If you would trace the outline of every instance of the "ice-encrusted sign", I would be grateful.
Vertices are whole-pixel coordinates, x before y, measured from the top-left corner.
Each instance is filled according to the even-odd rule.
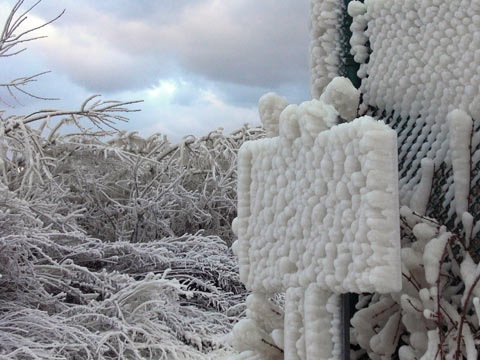
[[[239,261],[241,279],[252,292],[262,294],[286,292],[284,343],[285,359],[318,359],[339,357],[339,327],[332,323],[338,322],[338,294],[350,292],[398,292],[401,288],[401,276],[396,133],[382,122],[366,117],[337,125],[339,119],[351,120],[355,117],[359,93],[346,78],[336,78],[328,86],[321,98],[298,105],[286,105],[285,100],[269,94],[260,101],[260,113],[269,138],[245,143],[240,150],[238,161],[238,216],[232,225],[238,238],[235,248]]]

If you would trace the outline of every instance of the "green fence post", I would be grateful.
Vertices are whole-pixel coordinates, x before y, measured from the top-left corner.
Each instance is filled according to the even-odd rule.
[[[352,34],[350,27],[352,23],[352,19],[347,13],[348,3],[353,0],[339,0],[344,2],[343,10],[342,12],[340,22],[341,20],[340,43],[341,47],[340,56],[340,67],[339,71],[341,75],[348,78],[353,84],[356,88],[360,87],[361,80],[357,75],[359,68],[359,64],[354,61],[353,56],[350,52],[351,48],[350,41]]]

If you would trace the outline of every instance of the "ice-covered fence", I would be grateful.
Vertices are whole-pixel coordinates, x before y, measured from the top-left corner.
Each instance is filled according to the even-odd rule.
[[[311,72],[310,85],[311,93],[313,98],[319,98],[325,88],[332,79],[339,75],[339,69],[341,61],[341,49],[340,45],[341,41],[340,30],[342,24],[340,20],[344,9],[343,2],[338,0],[312,0],[310,4],[310,25],[311,33],[310,56],[310,64]]]
[[[435,167],[434,189],[427,214],[440,220],[453,229],[461,220],[455,216],[454,182],[449,145],[449,129],[447,115],[456,109],[463,111],[473,118],[475,130],[472,141],[471,150],[473,162],[471,192],[472,196],[468,210],[475,218],[476,249],[480,249],[480,125],[479,121],[480,107],[480,2],[472,0],[451,0],[447,1],[427,0],[418,1],[408,0],[368,0],[363,4],[358,1],[350,2],[349,11],[354,18],[352,26],[353,36],[351,42],[356,61],[362,64],[358,75],[362,78],[361,93],[369,114],[390,124],[398,132],[400,176],[400,196],[402,204],[409,204],[420,180],[420,165],[423,159],[428,158],[433,160]]]
[[[239,258],[241,280],[255,293],[262,294],[286,292],[284,350],[286,359],[324,359],[339,355],[340,348],[338,302],[338,294],[350,292],[378,292],[385,293],[399,291],[401,287],[397,157],[396,133],[384,124],[367,116],[337,125],[339,119],[351,120],[355,117],[359,94],[346,78],[335,78],[320,99],[285,107],[286,101],[269,94],[260,101],[260,112],[268,134],[273,137],[245,143],[240,150],[238,161],[238,218],[234,220],[233,228],[238,237],[235,250]]]

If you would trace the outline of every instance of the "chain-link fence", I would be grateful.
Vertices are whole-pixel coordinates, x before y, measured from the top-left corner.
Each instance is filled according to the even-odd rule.
[[[433,183],[426,215],[435,219],[447,227],[449,231],[454,231],[459,234],[462,234],[463,228],[461,222],[457,217],[453,200],[453,172],[452,165],[442,161],[441,165],[436,167],[434,173]],[[412,120],[415,123],[417,119],[395,117],[392,113],[388,113],[384,110],[376,107],[368,106],[367,114],[379,120],[382,120],[396,131],[399,139],[409,139],[413,133],[414,140],[410,145],[421,142],[420,147],[424,145],[428,140],[428,136],[420,136],[423,132],[411,124]],[[480,159],[474,154],[480,154],[480,144],[478,144],[471,150],[472,158],[471,179],[469,205],[468,210],[474,219],[474,224],[480,221]],[[398,161],[399,169],[399,180],[406,176],[408,171],[414,166],[415,156],[408,156],[408,152],[403,151],[401,156],[399,151],[399,157]],[[480,232],[476,232],[472,238],[471,243],[472,249],[480,260]],[[480,134],[480,125],[477,124],[474,129],[474,134]],[[399,149],[406,145],[400,141],[398,144]],[[418,165],[416,171],[422,171]]]
[[[405,151],[408,146],[418,149],[424,147],[431,147],[429,133],[423,129],[425,122],[418,118],[413,119],[395,116],[393,111],[389,112],[385,109],[365,103],[368,109],[367,114],[390,125],[397,133],[400,140],[398,144],[399,150],[399,180],[405,178],[409,173],[421,171],[418,160],[409,151]],[[451,164],[443,162],[435,168],[432,190],[426,215],[439,221],[450,230],[461,234],[463,230],[461,222],[457,217],[453,200],[453,172]],[[349,78],[356,87],[360,87],[361,79],[356,75],[360,65],[355,62],[351,54],[349,40],[352,35],[350,28],[352,20],[347,11],[348,3],[352,0],[340,0],[345,4],[341,20],[342,26],[340,60],[339,74]],[[474,224],[480,221],[480,143],[474,139],[472,151],[471,183],[470,188],[469,211],[474,218]],[[475,231],[470,245],[480,260],[480,231]],[[480,125],[476,124],[474,131],[474,138],[478,138],[480,131]]]

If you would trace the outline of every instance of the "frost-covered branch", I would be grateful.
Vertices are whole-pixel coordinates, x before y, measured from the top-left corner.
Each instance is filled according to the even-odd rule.
[[[42,1],[39,0],[25,11],[19,14],[20,9],[24,2],[24,0],[18,0],[10,12],[5,22],[0,38],[0,57],[7,57],[14,56],[26,50],[26,47],[18,50],[14,48],[19,45],[46,37],[44,36],[37,36],[35,35],[31,36],[31,34],[49,25],[61,17],[66,12],[64,10],[52,19],[40,25],[24,30],[20,28],[28,18],[28,14]]]
[[[49,73],[48,71],[42,72],[34,75],[22,77],[14,79],[7,83],[0,83],[0,88],[5,88],[10,96],[18,103],[20,102],[14,92],[17,91],[23,94],[39,100],[58,100],[58,98],[53,98],[37,95],[25,89],[26,86],[30,85],[30,83],[37,81],[37,78],[45,74]],[[5,100],[0,99],[4,104],[9,105]]]
[[[67,124],[73,124],[82,129],[80,122],[80,118],[86,118],[95,126],[100,129],[104,126],[115,129],[114,125],[116,121],[128,121],[128,118],[120,113],[128,113],[141,111],[137,109],[130,109],[126,107],[130,105],[142,102],[141,100],[124,102],[116,101],[112,101],[94,100],[100,95],[94,95],[86,100],[79,110],[40,110],[25,116],[6,118],[12,123],[6,126],[5,134],[19,127],[19,122],[26,124],[43,120],[49,120],[58,117],[62,118],[62,123]]]
[[[17,55],[26,50],[26,48],[17,49],[18,46],[28,42],[47,37],[45,36],[37,36],[32,34],[57,20],[64,14],[65,10],[52,19],[40,25],[25,29],[22,28],[28,18],[28,14],[42,1],[39,0],[24,12],[20,13],[20,10],[25,0],[18,0],[10,12],[4,24],[0,37],[0,58],[5,57],[9,57]],[[27,86],[36,81],[41,76],[49,72],[42,72],[32,75],[24,76],[5,82],[0,82],[0,88],[5,88],[7,92],[16,102],[21,104],[15,92],[37,99],[44,100],[57,100],[57,99],[34,94],[26,89]],[[6,100],[0,98],[0,101],[6,105],[10,106]]]

